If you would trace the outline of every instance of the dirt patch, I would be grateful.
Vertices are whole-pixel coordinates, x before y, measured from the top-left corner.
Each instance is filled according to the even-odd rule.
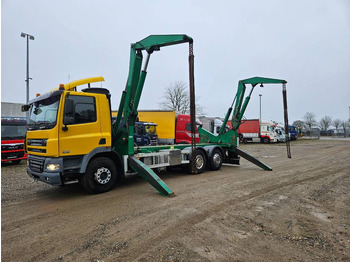
[[[292,159],[287,159],[284,144],[242,144],[241,149],[250,153],[272,167],[274,171],[265,171],[243,159],[240,166],[224,165],[220,171],[212,172],[208,171],[200,175],[190,175],[179,172],[161,173],[161,178],[177,195],[172,198],[162,197],[150,186],[136,175],[127,177],[125,184],[118,186],[112,191],[99,195],[87,195],[77,184],[59,188],[32,181],[25,173],[25,164],[16,165],[2,165],[1,179],[2,193],[2,261],[315,261],[350,261],[350,145],[350,141],[292,141]]]

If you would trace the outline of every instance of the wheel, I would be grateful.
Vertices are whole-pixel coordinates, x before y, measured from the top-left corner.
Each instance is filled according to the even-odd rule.
[[[12,164],[20,164],[21,160],[14,160],[10,162],[14,163]]]
[[[114,163],[111,159],[104,157],[100,157],[102,158],[97,158],[91,161],[88,166],[85,173],[82,178],[81,183],[85,190],[89,193],[96,194],[106,192],[111,190],[116,183],[118,174],[117,169]]]
[[[200,150],[196,149],[194,155],[195,153],[194,160],[194,168],[196,172],[193,174],[200,174],[205,170],[206,166],[206,157],[204,152]],[[190,161],[189,168],[190,173],[193,173],[192,168],[192,164]]]
[[[270,142],[269,138],[265,137],[262,139],[262,143],[266,144]]]
[[[221,151],[217,148],[215,150],[214,148],[212,155],[209,160],[209,168],[214,171],[216,171],[220,169],[222,165],[223,161],[223,156]]]

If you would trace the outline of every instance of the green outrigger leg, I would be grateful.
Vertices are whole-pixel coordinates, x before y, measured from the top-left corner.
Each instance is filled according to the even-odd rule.
[[[156,189],[161,195],[170,197],[174,196],[174,194],[170,188],[154,173],[152,169],[151,169],[141,161],[137,159],[137,158],[133,156],[129,156],[128,161],[129,159],[129,164],[133,170],[135,170],[139,176],[140,176]]]
[[[236,147],[235,150],[236,153],[247,160],[264,169],[264,170],[271,171],[272,171],[272,168],[252,156]]]

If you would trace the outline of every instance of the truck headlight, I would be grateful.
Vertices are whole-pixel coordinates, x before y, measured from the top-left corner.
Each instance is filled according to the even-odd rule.
[[[60,165],[58,164],[54,164],[50,163],[52,164],[47,164],[46,167],[47,172],[48,171],[52,171],[59,170],[60,169]]]

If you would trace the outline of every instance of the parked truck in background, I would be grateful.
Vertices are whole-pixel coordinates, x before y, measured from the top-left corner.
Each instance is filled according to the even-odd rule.
[[[240,127],[239,125],[238,133],[240,134],[240,138],[243,143],[252,142],[259,142],[264,143],[277,142],[277,135],[275,131],[275,124],[271,121],[261,121],[261,123],[259,119],[247,119],[242,121]]]
[[[157,130],[157,125],[156,123],[148,122],[143,122],[137,121],[139,122],[135,122],[134,141],[134,145],[137,146],[155,146],[159,144]],[[115,122],[116,120],[116,113],[112,112],[112,126]],[[123,120],[122,119],[121,124],[123,124]]]
[[[159,142],[157,132],[157,125],[156,123],[148,122],[135,122],[135,126],[134,137],[135,145],[140,146],[155,146],[159,144]]]
[[[138,113],[138,117],[140,121],[149,121],[153,122],[157,124],[157,129],[159,144],[161,145],[184,144],[191,144],[191,130],[190,115],[184,114],[180,114],[175,111],[159,110],[139,110]],[[199,143],[199,135],[196,131],[196,142]]]
[[[10,162],[18,164],[23,160],[27,158],[27,154],[25,153],[24,146],[24,140],[26,135],[27,127],[27,123],[25,118],[7,117],[2,117],[1,120],[1,162]]]
[[[285,131],[283,126],[278,124],[275,128],[276,138],[277,136],[277,142],[282,142],[282,143],[286,142],[286,140]]]
[[[296,126],[292,125],[288,125],[289,137],[290,140],[297,140],[298,134]]]
[[[223,122],[220,118],[216,117],[199,117],[199,120],[202,126],[202,128],[207,130],[214,134],[214,135],[218,135],[222,126]],[[225,131],[227,131],[231,128],[229,127],[231,126],[227,125]]]

